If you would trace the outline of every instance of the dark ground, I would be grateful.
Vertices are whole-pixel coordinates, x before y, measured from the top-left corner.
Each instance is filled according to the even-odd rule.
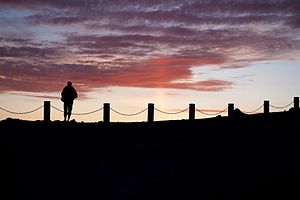
[[[39,121],[34,122],[9,119],[0,122],[1,170],[1,181],[3,185],[1,195],[19,199],[47,199],[52,200],[81,199],[85,200],[100,199],[178,199],[226,199],[230,200],[239,199],[300,199],[299,188],[300,184],[299,139],[299,130],[300,114],[293,112],[283,112],[266,115],[237,116],[232,118],[220,117],[191,121],[184,120],[147,123],[114,123],[108,124],[98,123],[54,122],[46,123]]]

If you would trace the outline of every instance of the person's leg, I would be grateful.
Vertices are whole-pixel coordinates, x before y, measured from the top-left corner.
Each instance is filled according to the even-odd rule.
[[[70,119],[72,110],[73,104],[74,103],[69,103],[68,108],[68,122]]]
[[[66,119],[68,111],[68,107],[67,103],[64,103],[64,121],[66,121]]]

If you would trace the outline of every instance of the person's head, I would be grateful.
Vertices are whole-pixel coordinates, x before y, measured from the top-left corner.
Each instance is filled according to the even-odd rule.
[[[70,81],[68,81],[67,84],[67,86],[72,86],[72,82]]]

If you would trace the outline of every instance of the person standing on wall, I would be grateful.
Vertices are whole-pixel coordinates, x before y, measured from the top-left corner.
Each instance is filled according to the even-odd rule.
[[[78,96],[76,89],[72,86],[72,82],[70,81],[68,81],[66,86],[63,89],[61,93],[61,101],[64,102],[64,121],[69,121],[71,116],[72,110],[74,99],[76,99]]]

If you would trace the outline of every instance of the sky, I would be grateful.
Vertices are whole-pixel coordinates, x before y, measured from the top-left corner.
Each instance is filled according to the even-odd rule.
[[[155,103],[155,108],[166,112],[175,113],[188,108],[190,103],[194,103],[197,109],[212,114],[225,109],[230,102],[243,111],[252,111],[261,106],[264,100],[269,100],[272,106],[287,106],[300,92],[300,0],[139,0],[0,0],[0,107],[15,112],[24,112],[33,110],[42,105],[44,101],[51,101],[51,105],[59,109],[64,108],[60,99],[60,94],[67,81],[71,80],[79,95],[74,104],[73,113],[82,114],[102,108],[103,103],[110,103],[111,108],[123,114],[132,114],[144,110],[149,103]],[[44,110],[40,110],[27,114],[13,114],[0,110],[0,121],[9,117],[29,120],[42,120]],[[147,112],[132,116],[125,116],[112,112],[110,121],[147,121]],[[155,120],[188,119],[188,112],[171,115],[155,111]],[[85,115],[73,115],[72,119],[79,121],[102,121],[102,111]],[[51,109],[51,120],[63,120],[63,115],[59,110]],[[197,111],[196,118],[210,117]]]

